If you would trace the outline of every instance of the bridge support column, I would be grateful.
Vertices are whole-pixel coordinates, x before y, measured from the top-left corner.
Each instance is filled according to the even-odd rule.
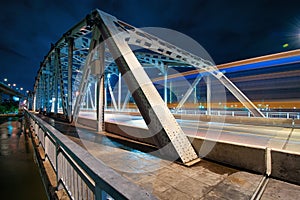
[[[104,75],[101,75],[97,81],[97,131],[103,131],[105,130],[104,121],[104,100],[105,102],[104,93]]]
[[[45,77],[46,87],[45,91],[46,99],[46,113],[51,113],[52,101],[52,93],[53,91],[51,87],[50,86],[50,82],[52,81],[50,71],[51,60],[49,59],[47,63],[46,64],[46,70],[45,74],[46,78]]]
[[[94,70],[92,70],[96,75],[97,73],[97,103],[96,101],[97,107],[97,131],[103,131],[105,130],[104,121],[104,107],[105,101],[104,86],[104,82],[105,74],[104,76],[105,60],[105,48],[103,40],[104,39],[100,36],[99,40],[98,49],[97,48],[98,54],[98,59],[99,60],[95,61]],[[119,107],[120,109],[120,104],[121,92],[120,88],[121,86],[120,81],[121,83],[120,75],[119,77]]]
[[[59,69],[58,64],[58,60],[55,59],[58,59],[58,54],[57,56],[55,52],[54,59],[54,74],[55,72],[53,79],[54,77],[54,114],[57,115],[58,111],[58,79],[59,75],[58,71]]]
[[[37,94],[35,91],[33,94],[33,102],[32,109],[35,113],[36,112],[37,104],[36,106],[37,100],[36,101],[37,95]]]
[[[173,81],[169,80],[169,103],[171,104],[173,100],[172,99],[172,82]]]
[[[70,37],[68,39],[68,81],[67,104],[67,114],[69,122],[72,122],[72,76],[73,58],[73,54],[74,42],[74,38]]]
[[[118,82],[118,110],[121,110],[121,102],[122,90],[121,86],[122,88],[121,81],[122,81],[121,77],[121,73],[119,73]]]
[[[164,101],[167,106],[168,101],[167,90],[167,83],[168,73],[167,69],[168,71],[168,67],[166,64],[164,67]]]
[[[207,115],[211,115],[211,79],[210,75],[207,75],[206,77],[207,93]]]

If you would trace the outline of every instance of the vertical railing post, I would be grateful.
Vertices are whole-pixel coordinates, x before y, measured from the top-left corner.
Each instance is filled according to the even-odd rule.
[[[58,158],[59,150],[59,146],[57,142],[55,142],[55,152],[56,166],[56,178],[57,188],[59,184],[59,179],[60,179],[59,175],[59,171]]]

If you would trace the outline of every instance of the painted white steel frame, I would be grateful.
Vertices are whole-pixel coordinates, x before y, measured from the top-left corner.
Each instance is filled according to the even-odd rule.
[[[140,62],[156,63],[158,68],[164,73],[164,81],[166,84],[167,76],[167,66],[164,65],[164,60],[184,65],[193,66],[200,70],[204,70],[218,79],[254,116],[265,117],[255,106],[231,81],[210,62],[205,60],[162,40],[139,29],[127,24],[110,15],[99,10],[95,10],[65,34],[56,44],[51,46],[51,49],[45,59],[41,64],[36,80],[34,89],[36,102],[34,106],[37,109],[45,107],[50,107],[45,105],[51,101],[54,106],[54,112],[57,113],[59,103],[58,94],[59,92],[64,115],[71,121],[77,121],[82,102],[87,91],[88,83],[92,74],[96,82],[95,87],[96,95],[94,105],[96,104],[97,111],[98,131],[104,130],[104,121],[105,91],[104,82],[105,72],[104,68],[107,66],[108,70],[122,77],[125,81],[130,91],[126,96],[122,109],[121,106],[120,80],[118,101],[117,103],[111,91],[112,100],[114,98],[114,105],[117,110],[122,110],[131,93],[148,127],[162,154],[166,154],[172,158],[179,158],[184,164],[189,165],[199,161],[198,156],[182,130],[166,105],[167,99],[166,89],[164,93],[165,101],[161,98]],[[144,53],[134,54],[129,45],[135,45],[155,52],[165,57],[160,60],[155,60],[158,58],[144,59],[148,54]],[[202,75],[199,75],[189,89],[179,104],[183,104],[201,79]],[[108,65],[113,60],[107,60],[106,53],[110,53],[116,66]],[[77,80],[73,75],[73,71],[80,71],[81,75],[81,79]],[[76,90],[78,94],[74,95],[74,82],[80,81],[80,84]],[[111,90],[110,83],[107,82],[106,87]],[[84,63],[84,66],[81,72],[79,66]],[[49,93],[50,87],[54,93]],[[46,68],[49,73],[45,73]]]

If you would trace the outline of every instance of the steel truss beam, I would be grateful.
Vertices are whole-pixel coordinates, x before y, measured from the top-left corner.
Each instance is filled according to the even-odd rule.
[[[125,39],[128,43],[128,44],[140,46],[144,48],[166,56],[171,58],[188,64],[200,69],[202,69],[210,73],[215,77],[236,97],[254,116],[259,117],[264,117],[263,113],[233,84],[223,73],[218,70],[214,64],[209,61],[205,60],[182,49],[147,33],[137,28],[131,26],[116,19],[115,23],[124,30],[130,33]]]
[[[165,155],[173,159],[180,159],[184,164],[189,165],[199,161],[198,156],[184,133],[167,107],[136,57],[125,40],[124,34],[120,32],[118,28],[115,24],[118,20],[114,17],[103,12],[96,10],[91,17],[97,27],[100,31],[118,67],[119,71],[122,75],[147,125],[152,136],[160,148],[160,154]]]
[[[96,76],[97,108],[97,112],[98,130],[103,130],[104,100],[106,93],[107,87],[104,87],[104,65],[108,65],[113,61],[107,58],[106,50],[113,56],[116,66],[112,65],[108,66],[108,70],[116,74],[121,73],[150,131],[161,150],[161,154],[167,154],[174,158],[179,157],[183,163],[187,165],[198,161],[198,157],[182,130],[167,107],[144,70],[140,62],[145,63],[156,63],[162,72],[166,72],[165,64],[174,63],[183,66],[193,66],[199,69],[207,71],[215,77],[247,108],[252,112],[254,116],[264,116],[247,97],[222,73],[211,63],[186,51],[181,49],[143,31],[127,24],[110,15],[98,10],[95,10],[66,33],[59,41],[52,45],[50,50],[41,66],[34,86],[36,103],[36,108],[42,108],[53,96],[47,92],[47,99],[45,98],[47,89],[54,88],[54,95],[55,100],[54,111],[57,114],[58,92],[58,86],[59,84],[62,104],[64,114],[70,118],[72,112],[72,71],[79,69],[74,65],[78,66],[85,62],[82,74],[82,79],[79,86],[78,95],[75,102],[73,110],[73,121],[77,121],[81,103],[87,92],[87,87],[90,75]],[[159,56],[152,56],[145,53],[138,53],[135,55],[128,45],[136,45],[150,50],[159,54]],[[55,65],[53,67],[50,61],[50,70],[54,71],[48,78],[49,86],[45,81],[47,78],[43,72],[47,67],[48,58],[54,55]],[[68,80],[68,95],[65,94],[64,81]],[[117,108],[121,109],[120,97],[122,92],[119,92],[118,105],[115,103]],[[122,110],[125,106],[131,95],[127,95]],[[74,38],[72,48],[68,38]],[[68,77],[63,69],[68,67]],[[101,45],[103,39],[107,47]],[[90,33],[92,33],[92,39],[88,38]],[[190,95],[188,90],[186,96]]]
[[[193,91],[193,90],[198,84],[202,78],[203,76],[200,74],[199,73],[197,77],[191,86],[189,88],[181,100],[178,104],[175,110],[175,113],[180,109],[189,97]]]

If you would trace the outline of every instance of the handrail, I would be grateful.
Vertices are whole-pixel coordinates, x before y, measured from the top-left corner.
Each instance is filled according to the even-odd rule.
[[[110,198],[119,199],[156,199],[153,195],[123,177],[104,163],[94,157],[67,137],[50,125],[48,124],[38,117],[26,110],[25,111],[25,117],[29,118],[30,123],[33,127],[38,136],[40,141],[45,141],[41,144],[44,149],[46,157],[47,157],[56,173],[58,188],[61,183],[72,199],[95,199],[97,200]]]

